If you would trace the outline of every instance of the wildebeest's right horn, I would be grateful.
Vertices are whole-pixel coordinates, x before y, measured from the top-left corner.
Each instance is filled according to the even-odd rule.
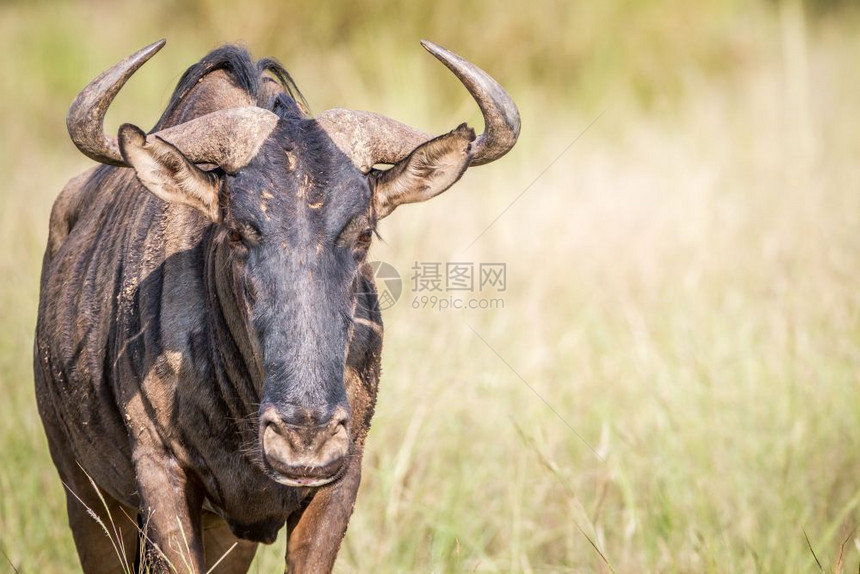
[[[270,111],[255,107],[243,107],[217,111],[149,135],[148,139],[158,136],[176,146],[191,162],[216,164],[229,172],[237,170],[248,163],[274,128],[278,120],[277,116]],[[112,101],[131,75],[164,46],[166,40],[162,39],[138,51],[115,65],[97,77],[82,90],[70,107],[67,117],[67,127],[72,140],[81,152],[98,162],[118,166],[127,166],[120,153],[116,139],[104,133],[103,122],[105,114]]]
[[[83,154],[98,162],[118,166],[126,166],[121,156],[116,139],[106,135],[103,128],[104,115],[115,97],[130,77],[146,62],[165,45],[166,40],[162,39],[141,49],[104,72],[89,83],[78,95],[69,109],[66,120],[67,128],[73,142]]]
[[[315,118],[335,142],[353,161],[358,168],[365,172],[369,171],[375,163],[394,164],[405,158],[419,145],[431,139],[429,135],[392,119],[368,112],[339,109],[326,110]],[[496,80],[472,63],[427,40],[421,42],[422,46],[449,68],[469,91],[481,110],[485,124],[485,130],[473,144],[473,154],[470,165],[480,165],[492,162],[508,152],[516,143],[520,130],[520,118],[518,109],[512,99]]]

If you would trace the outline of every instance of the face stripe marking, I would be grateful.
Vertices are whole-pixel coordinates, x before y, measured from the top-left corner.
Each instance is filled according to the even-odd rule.
[[[296,164],[296,156],[289,150],[285,152],[287,163],[286,167],[288,171],[294,171]]]
[[[371,321],[361,317],[353,317],[353,323],[360,324],[369,328],[381,336],[382,334],[382,326],[377,323]]]

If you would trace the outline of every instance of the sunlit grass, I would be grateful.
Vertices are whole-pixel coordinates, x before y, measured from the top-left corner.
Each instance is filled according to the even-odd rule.
[[[860,56],[860,19],[848,12],[808,22],[790,5],[709,2],[703,16],[679,2],[617,3],[589,9],[578,3],[538,3],[557,18],[479,4],[471,18],[485,16],[480,33],[448,3],[407,14],[401,25],[372,8],[351,20],[303,5],[294,10],[269,5],[276,17],[242,10],[231,27],[226,2],[195,2],[171,22],[155,6],[134,15],[96,9],[102,4],[62,5],[50,15],[24,4],[3,8],[4,132],[0,162],[8,179],[0,198],[0,317],[0,546],[21,571],[64,572],[78,569],[65,514],[62,487],[51,464],[34,404],[30,360],[40,261],[50,204],[66,179],[88,165],[67,142],[62,114],[82,82],[127,52],[163,34],[170,43],[119,99],[108,120],[151,124],[182,69],[218,41],[245,38],[258,55],[272,53],[288,64],[317,112],[333,104],[375,109],[441,132],[466,118],[480,127],[480,117],[447,74],[419,49],[414,36],[428,36],[473,57],[512,87],[523,112],[524,130],[519,146],[500,163],[470,171],[455,189],[427,204],[403,208],[383,222],[372,256],[392,263],[406,276],[414,261],[502,261],[508,265],[504,310],[434,312],[411,309],[408,294],[385,315],[387,330],[380,397],[364,461],[362,490],[337,566],[339,571],[797,572],[817,569],[803,532],[825,569],[835,569],[845,539],[844,570],[855,571],[860,475],[860,188],[860,120],[855,109],[860,82],[850,73]],[[284,540],[261,550],[253,572],[282,569]],[[471,247],[467,246],[548,166],[546,173]],[[602,110],[604,115],[554,163],[550,164]]]

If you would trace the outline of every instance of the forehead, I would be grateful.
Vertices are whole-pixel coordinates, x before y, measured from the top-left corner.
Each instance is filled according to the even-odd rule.
[[[371,192],[367,179],[339,149],[314,120],[301,118],[281,119],[254,159],[233,178],[230,198],[231,210],[236,217],[248,217],[270,223],[286,220],[295,221],[305,218],[336,225],[370,210]]]

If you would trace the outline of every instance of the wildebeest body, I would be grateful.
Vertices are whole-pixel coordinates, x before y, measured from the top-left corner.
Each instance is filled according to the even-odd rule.
[[[258,542],[271,543],[285,523],[288,528],[288,568],[303,571],[330,570],[352,511],[360,478],[361,455],[376,401],[383,331],[372,273],[365,260],[373,227],[399,204],[428,199],[455,183],[471,161],[487,163],[505,151],[491,128],[473,148],[474,133],[463,126],[435,140],[381,117],[344,111],[311,119],[288,74],[270,59],[255,64],[244,50],[226,46],[210,54],[185,74],[155,131],[147,137],[135,126],[122,125],[118,145],[86,126],[93,114],[70,111],[70,133],[86,155],[107,163],[72,180],[55,201],[43,265],[34,365],[38,404],[53,458],[66,487],[69,518],[85,572],[117,571],[123,566],[94,516],[111,523],[126,560],[145,559],[158,571],[173,567],[202,572],[227,553],[221,571],[246,571]],[[105,74],[126,76],[78,97],[102,114],[125,79],[161,45],[154,44]],[[505,111],[483,100],[465,78],[489,124]],[[517,122],[501,132],[513,146],[519,127]],[[378,160],[396,163],[388,172],[369,169]],[[368,120],[384,126],[366,131]],[[396,145],[388,143],[390,134],[399,134]],[[147,539],[138,546],[138,528]]]

